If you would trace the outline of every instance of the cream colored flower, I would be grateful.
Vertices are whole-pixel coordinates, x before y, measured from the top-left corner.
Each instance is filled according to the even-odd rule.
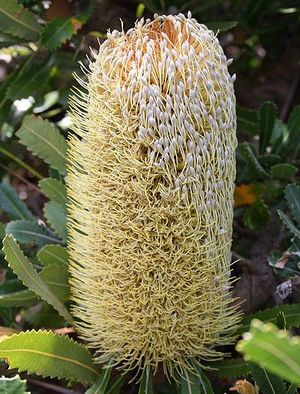
[[[155,16],[154,20],[140,21],[128,33],[113,31],[102,45],[89,67],[87,83],[80,81],[88,93],[75,92],[72,99],[73,132],[70,137],[68,156],[69,236],[73,299],[76,303],[73,309],[82,338],[96,351],[96,361],[103,362],[112,359],[124,369],[141,368],[152,366],[155,370],[161,362],[166,374],[183,373],[196,361],[217,359],[223,356],[216,346],[230,343],[239,316],[231,305],[230,284],[230,254],[233,212],[232,208],[235,172],[236,124],[233,78],[228,73],[226,58],[215,34],[193,19],[180,14],[176,16]]]

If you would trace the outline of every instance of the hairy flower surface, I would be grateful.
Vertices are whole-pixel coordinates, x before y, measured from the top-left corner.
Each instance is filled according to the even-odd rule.
[[[193,19],[180,14],[176,16],[155,16],[154,21],[138,22],[134,28],[126,32],[113,31],[101,46],[87,72],[87,82],[79,81],[87,90],[87,94],[79,91],[71,99],[71,113],[73,124],[68,153],[69,243],[72,295],[76,303],[73,310],[81,336],[96,350],[97,361],[104,362],[111,359],[125,369],[163,366],[166,374],[183,373],[196,361],[216,359],[223,355],[216,347],[232,342],[232,333],[239,319],[230,294],[230,258],[235,170],[236,126],[234,80],[228,73],[226,58],[215,34]]]

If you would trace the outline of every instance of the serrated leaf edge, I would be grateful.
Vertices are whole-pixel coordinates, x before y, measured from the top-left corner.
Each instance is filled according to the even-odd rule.
[[[28,330],[15,334],[8,336],[4,336],[0,338],[0,348],[1,346],[1,342],[7,339],[11,339],[10,340],[14,337],[21,337],[26,334],[34,333],[37,334],[39,333],[63,338],[67,341],[71,342],[75,344],[87,352],[90,356],[92,360],[91,354],[85,346],[72,339],[72,338],[57,334],[52,331],[43,330],[41,329],[37,330],[31,329],[33,330]],[[98,377],[100,377],[100,373],[96,370],[79,362],[70,361],[70,359],[60,356],[56,356],[56,358],[61,360],[68,361],[77,365],[82,366],[87,369],[93,372]],[[27,372],[30,374],[36,373],[36,371],[28,369],[22,369],[16,368],[20,372]],[[54,378],[63,379],[51,374],[47,375],[39,374],[37,375],[41,376],[45,378],[47,377]],[[10,366],[9,356],[4,358]],[[36,351],[36,353],[39,353],[45,356],[48,353]],[[86,383],[91,383],[88,381],[83,381]],[[98,378],[95,378],[95,382],[96,380]],[[23,349],[28,350],[29,349]]]

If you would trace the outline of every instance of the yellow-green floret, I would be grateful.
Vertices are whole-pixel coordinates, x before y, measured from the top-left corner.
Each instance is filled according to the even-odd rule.
[[[71,114],[73,122],[68,151],[69,245],[72,295],[75,303],[73,311],[81,337],[96,351],[96,358],[100,363],[111,359],[125,369],[163,366],[165,374],[184,373],[195,360],[210,360],[223,356],[215,347],[229,343],[239,318],[232,304],[230,289],[230,258],[235,170],[236,127],[235,98],[233,88],[234,77],[230,76],[225,55],[214,33],[192,18],[180,14],[176,16],[155,16],[154,20],[140,21],[128,32],[110,32],[87,70],[87,82],[80,81],[87,93],[76,91],[71,100]]]

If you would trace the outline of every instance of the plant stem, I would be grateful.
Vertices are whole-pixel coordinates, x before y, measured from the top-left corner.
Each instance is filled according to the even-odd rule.
[[[44,179],[44,176],[29,165],[20,159],[15,156],[4,148],[0,147],[0,153],[1,153],[14,161],[29,172],[36,177],[41,180]]]

